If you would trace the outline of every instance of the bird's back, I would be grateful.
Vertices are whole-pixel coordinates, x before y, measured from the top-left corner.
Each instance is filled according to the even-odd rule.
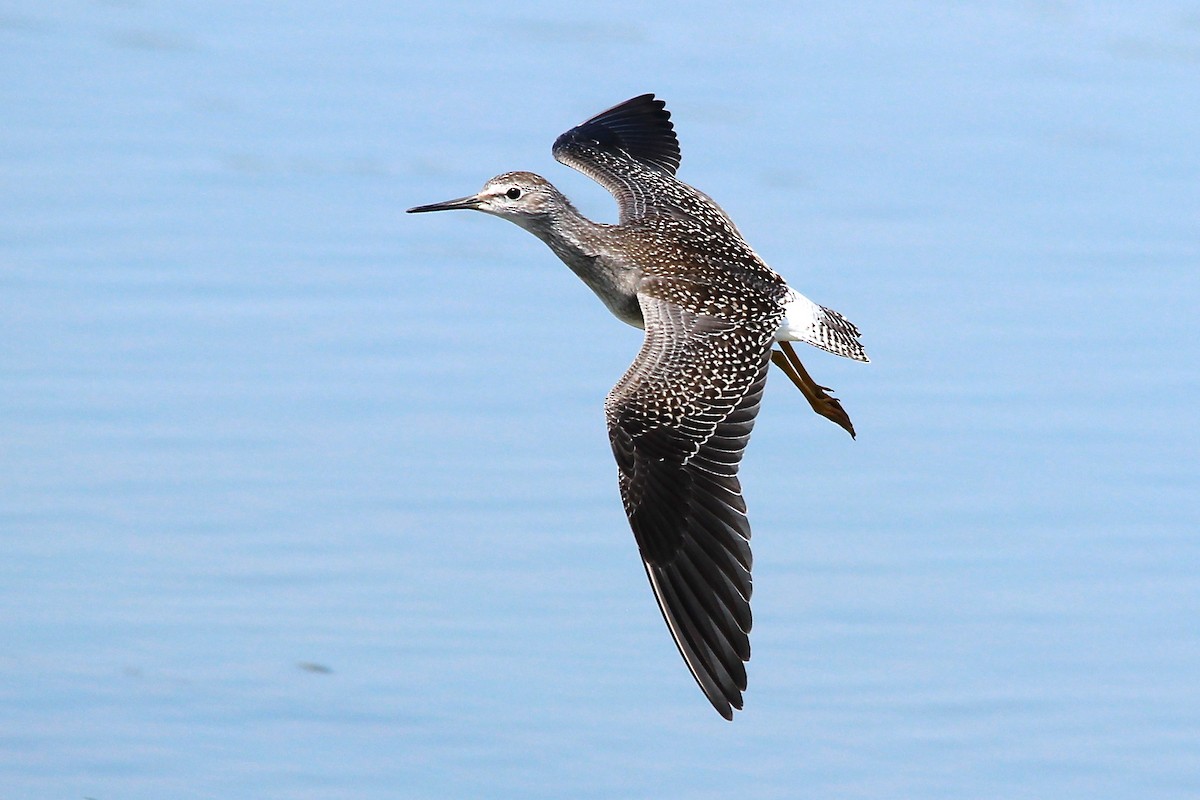
[[[616,225],[610,245],[614,256],[637,268],[645,280],[674,287],[671,299],[689,310],[729,320],[779,317],[788,288],[784,279],[764,262],[745,241],[725,212],[708,196],[672,176],[644,169],[639,185],[646,198],[647,213]]]

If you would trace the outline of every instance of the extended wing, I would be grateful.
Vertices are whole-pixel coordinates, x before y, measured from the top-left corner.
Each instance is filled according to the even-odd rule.
[[[655,176],[673,177],[680,163],[681,155],[677,138],[664,102],[648,93],[631,99],[599,114],[558,137],[551,151],[557,160],[591,177],[607,189],[618,200],[622,223],[642,216],[652,206],[653,188],[663,184]]]
[[[737,472],[756,417],[765,383],[774,321],[733,322],[688,311],[664,298],[639,294],[647,336],[638,357],[605,401],[610,439],[618,465],[622,499],[659,607],[686,663],[710,702],[728,720],[741,705],[746,685],[744,662],[749,659],[751,572],[750,530]]]

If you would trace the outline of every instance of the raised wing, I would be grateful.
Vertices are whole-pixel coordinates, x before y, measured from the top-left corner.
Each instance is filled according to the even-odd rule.
[[[618,200],[622,222],[637,218],[646,213],[656,176],[673,177],[680,164],[681,152],[665,103],[649,93],[631,99],[601,113],[558,137],[551,152],[558,161],[587,175],[605,187]]]
[[[610,439],[618,465],[622,499],[660,610],[688,667],[714,708],[727,719],[741,706],[746,683],[745,661],[749,659],[751,572],[750,530],[737,472],[758,411],[768,366],[775,321],[732,322],[688,311],[670,301],[640,293],[646,337],[638,357],[607,398],[606,407]]]

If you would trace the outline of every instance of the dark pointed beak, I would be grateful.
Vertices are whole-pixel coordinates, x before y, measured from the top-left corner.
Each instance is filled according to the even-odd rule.
[[[442,202],[419,206],[408,209],[406,213],[418,213],[449,210],[470,209],[478,209],[481,202],[477,196],[470,196]]]

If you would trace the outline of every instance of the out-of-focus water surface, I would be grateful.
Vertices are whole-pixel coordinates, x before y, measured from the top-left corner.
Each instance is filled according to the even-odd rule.
[[[432,4],[10,2],[0,14],[0,674],[0,798],[262,798],[507,797],[1182,798],[1200,794],[1200,378],[1200,7],[1180,3],[824,4]],[[404,207],[472,193],[490,175],[517,167],[545,173],[595,217],[616,217],[604,191],[551,160],[556,134],[609,105],[649,90],[669,101],[685,152],[681,176],[721,201],[759,252],[813,299],[842,311],[862,328],[874,363],[864,367],[810,350],[808,368],[843,399],[860,432],[857,442],[815,415],[776,374],[743,473],[755,527],[756,621],[747,708],[731,726],[715,716],[691,681],[656,611],[619,503],[600,402],[640,345],[532,236],[483,215],[403,216]]]

